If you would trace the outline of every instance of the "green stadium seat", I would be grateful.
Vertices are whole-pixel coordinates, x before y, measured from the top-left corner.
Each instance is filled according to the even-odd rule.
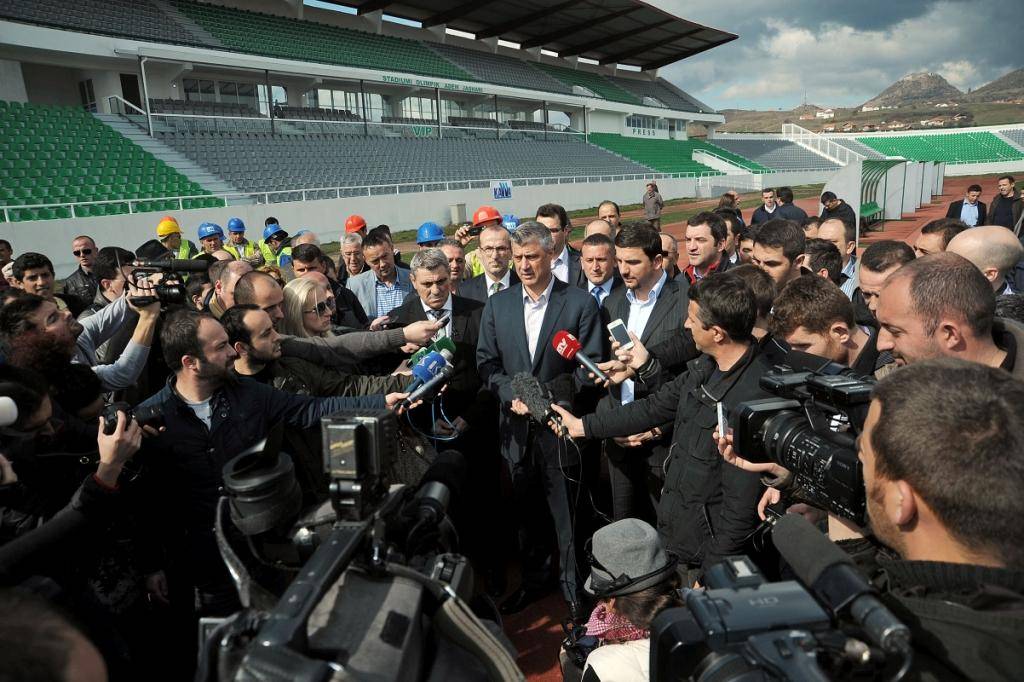
[[[144,176],[151,186],[158,181],[168,197],[183,194],[207,194],[202,188],[178,190],[191,184],[189,180],[80,108],[71,106],[26,105],[0,100],[0,200],[7,205],[99,201],[139,196],[128,185],[142,185]],[[71,216],[70,208],[17,209],[17,220],[46,219]],[[111,215],[127,211],[127,203],[81,207],[75,211],[76,215]]]

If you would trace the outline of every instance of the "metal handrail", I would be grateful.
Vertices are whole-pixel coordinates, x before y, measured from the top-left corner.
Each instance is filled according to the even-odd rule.
[[[694,148],[692,153],[703,153],[731,165],[741,168],[747,172],[753,174],[762,174],[772,171],[743,168],[737,161],[725,157],[705,148]],[[748,160],[748,163],[756,163],[754,162]]]
[[[782,133],[788,140],[815,152],[828,157],[839,163],[846,165],[853,161],[863,161],[865,156],[814,132],[792,123],[787,123],[782,126]]]

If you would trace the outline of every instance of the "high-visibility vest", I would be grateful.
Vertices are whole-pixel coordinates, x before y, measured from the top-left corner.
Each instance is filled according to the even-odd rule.
[[[261,251],[257,245],[249,240],[245,240],[241,247],[233,243],[229,242],[224,245],[224,249],[233,255],[237,259],[241,260],[243,259],[247,260],[256,256]]]
[[[264,258],[265,264],[277,266],[286,266],[291,265],[292,259],[291,255],[292,251],[290,246],[283,247],[276,254],[263,239],[259,243],[259,248]]]
[[[199,249],[190,241],[186,240],[182,240],[178,250],[177,258],[183,260],[193,258],[200,253]]]

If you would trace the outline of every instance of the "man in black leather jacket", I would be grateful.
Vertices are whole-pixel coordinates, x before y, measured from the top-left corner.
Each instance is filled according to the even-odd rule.
[[[76,315],[92,304],[97,292],[98,280],[93,268],[98,251],[96,244],[91,237],[83,235],[75,238],[72,245],[72,252],[79,266],[63,283],[63,294],[74,301],[74,305],[70,306]]]

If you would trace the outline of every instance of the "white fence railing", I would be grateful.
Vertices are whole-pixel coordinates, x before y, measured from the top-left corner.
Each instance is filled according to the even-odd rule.
[[[792,123],[785,123],[783,127],[783,137],[799,145],[829,158],[845,166],[852,162],[863,160],[865,156],[818,134]]]

